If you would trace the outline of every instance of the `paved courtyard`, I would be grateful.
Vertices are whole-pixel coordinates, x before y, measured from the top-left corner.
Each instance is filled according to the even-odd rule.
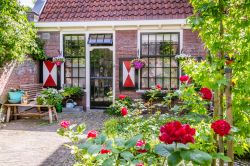
[[[70,141],[65,138],[61,137],[57,135],[56,130],[60,127],[58,122],[52,124],[48,124],[48,118],[46,117],[43,119],[22,119],[9,122],[11,123],[0,124],[0,166],[69,166],[73,165],[74,160],[69,151],[64,145],[66,143]],[[109,117],[100,110],[94,110],[87,112],[73,111],[75,112],[70,111],[64,112],[59,114],[59,122],[62,120],[69,120],[73,123],[79,123],[84,122],[87,126],[88,129],[99,129],[103,126],[103,121]]]

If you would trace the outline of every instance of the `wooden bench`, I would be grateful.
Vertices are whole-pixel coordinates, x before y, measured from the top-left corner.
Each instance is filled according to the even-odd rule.
[[[56,121],[58,120],[58,116],[55,107],[51,105],[46,105],[28,104],[4,104],[7,108],[7,113],[6,122],[9,122],[11,114],[12,115],[13,115],[15,120],[17,119],[17,116],[40,116],[38,117],[44,116],[48,114],[49,116],[49,123],[52,123],[53,121],[53,115]],[[18,108],[20,107],[27,107],[36,108],[38,112],[29,112],[26,110],[21,112]],[[47,111],[41,111],[41,108],[46,108],[49,110]],[[13,111],[13,114],[12,113]]]
[[[28,93],[28,98],[29,104],[5,104],[3,105],[7,107],[7,113],[6,122],[9,122],[10,120],[10,116],[13,115],[15,120],[17,119],[17,116],[37,116],[41,117],[47,115],[48,113],[49,117],[49,122],[52,123],[53,121],[53,115],[56,121],[58,120],[58,116],[55,107],[51,105],[37,105],[35,99],[42,89],[42,85],[40,84],[23,84],[25,85],[20,85],[20,89]],[[22,111],[19,111],[18,107],[22,107],[29,108]],[[34,109],[34,108],[38,111],[36,112],[31,112],[30,110]],[[41,108],[47,108],[48,111],[42,111]]]

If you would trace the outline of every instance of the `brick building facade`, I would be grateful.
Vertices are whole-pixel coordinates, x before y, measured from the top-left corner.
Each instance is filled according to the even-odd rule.
[[[101,1],[95,1],[97,2],[68,0],[64,3],[60,0],[47,0],[41,7],[35,6],[36,12],[39,17],[35,25],[38,29],[38,33],[41,39],[45,41],[45,48],[46,54],[50,57],[55,57],[59,55],[65,56],[66,62],[57,68],[59,72],[54,72],[53,78],[60,79],[59,86],[80,86],[86,91],[85,100],[87,110],[88,109],[102,106],[103,102],[109,101],[107,94],[111,89],[113,93],[113,100],[120,94],[128,95],[134,98],[138,98],[150,87],[159,83],[166,89],[178,88],[179,84],[180,68],[174,57],[182,52],[196,56],[201,56],[205,55],[202,43],[198,36],[198,32],[192,32],[185,19],[192,14],[192,8],[187,1],[163,0],[165,1],[109,1],[105,2]],[[136,58],[140,58],[147,61],[146,67],[140,70],[135,70],[128,62]],[[34,73],[40,70],[44,71],[44,67],[39,69],[34,69]],[[37,82],[33,79],[30,83]],[[35,75],[32,70],[31,76]]]

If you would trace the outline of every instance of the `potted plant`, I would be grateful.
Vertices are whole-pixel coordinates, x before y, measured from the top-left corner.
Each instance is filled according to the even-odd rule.
[[[63,63],[65,62],[65,58],[62,56],[60,55],[56,57],[53,57],[53,61],[52,59],[53,63],[54,63],[58,66],[59,66]]]
[[[131,62],[131,66],[138,70],[144,67],[145,67],[146,63],[145,60],[137,58],[137,59],[132,60]]]
[[[40,95],[37,98],[37,103],[43,105],[52,105],[56,107],[57,112],[62,112],[62,105],[63,97],[59,91],[55,89],[51,88],[46,89],[42,90]]]
[[[74,100],[78,105],[82,105],[82,101],[83,99],[82,97],[84,96],[84,92],[82,88],[77,86],[73,86],[71,87],[66,87],[62,90],[60,92],[63,97],[64,97],[63,104],[64,105],[65,105],[67,100],[70,99]]]

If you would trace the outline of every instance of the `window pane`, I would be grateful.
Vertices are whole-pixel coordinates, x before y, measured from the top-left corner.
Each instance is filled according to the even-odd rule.
[[[162,58],[156,58],[156,67],[163,67],[163,65]]]
[[[78,67],[78,58],[74,58],[73,60],[73,64],[72,67]]]
[[[71,86],[72,84],[72,79],[70,78],[66,78],[66,80],[65,84]]]
[[[155,67],[155,58],[149,58],[149,62],[147,63],[149,63],[149,67]]]
[[[142,77],[148,77],[148,68],[142,68]]]
[[[163,34],[157,34],[157,41],[158,43],[163,41]]]
[[[171,88],[177,88],[178,86],[178,84],[177,79],[171,79]]]
[[[85,67],[86,63],[85,65],[85,58],[79,58],[79,67]]]
[[[171,37],[172,43],[177,44],[178,44],[178,34],[171,34]]]
[[[142,83],[142,88],[148,88],[148,79],[146,78],[142,78],[141,82],[142,81],[141,85]]]
[[[156,85],[155,80],[154,78],[150,78],[149,81],[149,87],[151,88]]]
[[[79,81],[79,86],[83,88],[84,87],[85,87],[86,82],[85,78],[80,78]]]
[[[149,47],[149,55],[153,55],[153,57],[156,53],[156,45],[154,44],[150,44]]]
[[[78,86],[78,78],[73,78],[72,80],[73,82],[72,81],[73,86]]]
[[[142,44],[148,44],[148,35],[142,35]]]
[[[152,35],[153,34],[149,35],[149,43],[151,44],[155,44],[156,40],[156,36],[154,34]]]
[[[170,80],[168,79],[164,79],[164,88],[165,88],[169,89],[170,87]]]
[[[79,77],[86,77],[86,73],[85,68],[79,68]]]
[[[170,77],[170,68],[164,68],[164,77]]]
[[[78,77],[78,68],[72,68],[73,70],[73,77]]]
[[[143,44],[142,46],[142,50],[140,51],[142,51],[142,55],[148,55],[148,45],[147,44]]]
[[[155,77],[155,68],[149,68],[149,77]]]
[[[171,54],[171,50],[172,48],[171,43],[167,42],[162,42],[160,46],[160,54],[163,55],[170,55]]]
[[[170,58],[164,58],[164,67],[170,67]]]
[[[178,67],[178,64],[175,58],[172,58],[171,61],[171,67]]]
[[[160,84],[162,87],[163,83],[162,80],[163,82],[162,78],[157,78],[156,80],[156,84]]]
[[[177,75],[178,71],[177,68],[171,68],[171,77],[177,77]]]
[[[162,77],[163,75],[163,68],[156,68],[156,76],[158,77]]]
[[[72,76],[71,73],[71,68],[65,68],[65,76],[67,77],[71,77]]]
[[[170,34],[164,34],[164,41],[168,41],[169,43],[170,39]]]
[[[72,67],[72,63],[71,59],[66,59],[65,66],[66,67]]]

